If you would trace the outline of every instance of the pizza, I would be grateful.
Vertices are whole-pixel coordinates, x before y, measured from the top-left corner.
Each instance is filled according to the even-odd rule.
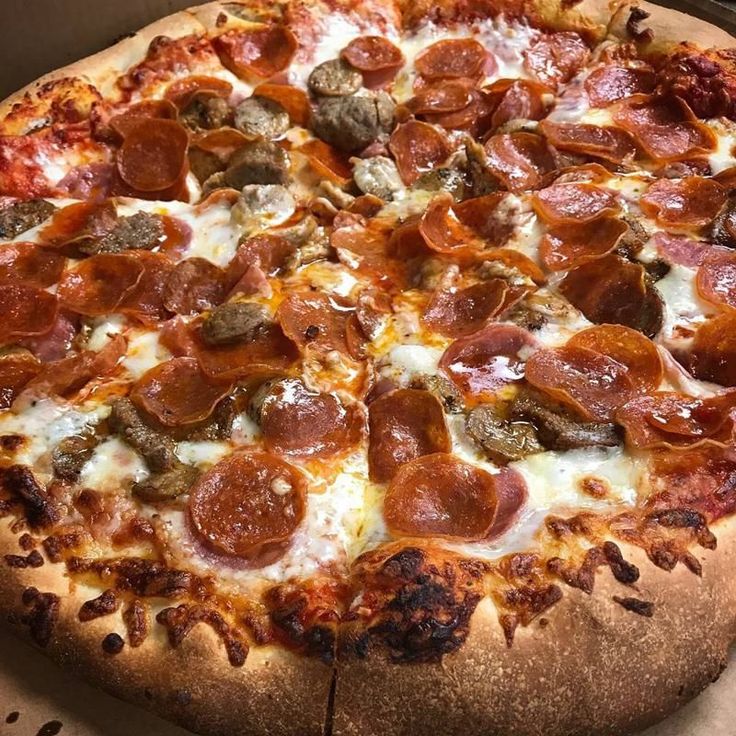
[[[736,433],[736,52],[733,38],[709,24],[645,3],[620,0],[286,0],[209,3],[168,17],[90,58],[53,73],[6,100],[0,108],[0,600],[3,619],[63,665],[114,693],[203,734],[493,734],[497,736],[584,736],[631,733],[663,718],[719,676],[736,633]]]

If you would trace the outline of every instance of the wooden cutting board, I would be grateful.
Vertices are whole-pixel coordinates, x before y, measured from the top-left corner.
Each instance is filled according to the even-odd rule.
[[[0,736],[177,736],[187,736],[187,732],[135,707],[107,695],[62,671],[38,652],[0,629]],[[0,43],[3,49],[3,62],[0,66],[0,99],[45,72],[106,47],[117,37],[137,29],[155,19],[192,4],[194,0],[66,0],[1,0],[3,21],[0,25]],[[736,660],[734,655],[730,667],[716,684],[674,716],[641,736],[734,736],[736,729]],[[734,4],[712,0],[660,0],[660,4],[700,16],[736,34],[736,14]]]

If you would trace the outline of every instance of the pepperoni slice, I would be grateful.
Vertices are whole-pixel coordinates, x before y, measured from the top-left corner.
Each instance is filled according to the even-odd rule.
[[[641,93],[652,93],[656,84],[656,76],[652,69],[646,68],[630,68],[614,66],[604,66],[592,71],[585,80],[585,88],[591,105],[595,107],[604,107],[619,100]]]
[[[341,52],[341,57],[354,67],[362,72],[364,85],[369,88],[374,88],[382,86],[392,80],[405,61],[403,54],[397,46],[381,36],[362,36],[351,41]]]
[[[524,348],[532,347],[537,343],[532,335],[522,328],[509,324],[491,324],[470,336],[458,339],[447,348],[440,361],[440,370],[468,397],[478,401],[493,400],[497,391],[504,386],[521,380],[524,375],[524,359],[520,356]]]
[[[495,105],[493,98],[487,93],[481,90],[470,89],[470,103],[465,107],[455,111],[431,113],[425,113],[424,117],[426,121],[442,127],[448,130],[462,130],[477,138],[486,134],[491,127],[491,120]]]
[[[505,469],[493,475],[450,454],[436,453],[412,461],[402,466],[388,488],[384,503],[384,516],[390,532],[395,536],[438,537],[460,541],[473,541],[493,539],[507,529],[513,517],[523,504],[526,494],[524,482],[515,470]]]
[[[422,319],[429,328],[438,333],[450,337],[461,337],[469,335],[484,327],[504,306],[508,288],[507,282],[502,279],[492,279],[486,282],[481,282],[462,288],[453,287],[435,292],[426,309]]]
[[[727,190],[715,181],[698,176],[688,176],[679,180],[659,179],[651,184],[640,200],[640,205],[645,214],[657,220],[657,222],[666,227],[700,228],[713,221],[727,200]]]
[[[667,233],[659,232],[654,235],[654,240],[658,253],[671,263],[682,265],[693,268],[702,264],[708,255],[714,251],[714,247],[710,243],[693,240],[684,236],[674,235]]]
[[[115,335],[100,352],[83,351],[45,365],[43,371],[26,386],[26,390],[33,395],[45,396],[52,393],[62,397],[70,397],[83,389],[86,385],[111,373],[126,353],[127,343],[123,335]]]
[[[436,42],[427,47],[416,57],[414,64],[416,71],[427,80],[455,78],[474,78],[482,73],[487,64],[488,52],[478,41],[470,38],[443,40]]]
[[[484,145],[487,158],[487,166],[509,191],[518,192],[537,187],[541,182],[544,175],[556,169],[554,160],[544,138],[535,134],[522,132],[494,135]]]
[[[347,323],[354,310],[352,305],[340,297],[323,293],[297,292],[288,295],[279,308],[276,315],[285,333],[299,348],[304,349],[308,346],[321,352],[336,350],[344,355],[347,351],[346,336]]]
[[[166,321],[161,327],[159,333],[159,342],[176,357],[193,357],[196,355],[195,342],[189,325],[181,318],[181,317],[177,316]]]
[[[539,249],[540,258],[546,267],[553,271],[566,270],[589,260],[606,255],[614,250],[622,237],[629,229],[626,223],[619,219],[611,217],[602,217],[588,223],[551,226],[544,236]]]
[[[21,392],[26,385],[42,371],[42,364],[31,354],[24,351],[5,354],[0,357],[0,409],[6,409],[10,407],[15,399]]]
[[[283,269],[295,250],[295,246],[284,238],[269,234],[263,234],[246,239],[239,246],[234,257],[228,265],[227,270],[228,281],[232,284],[237,283],[250,267],[258,267],[268,276],[273,276]]]
[[[264,83],[257,86],[253,92],[253,96],[268,98],[278,103],[286,110],[293,125],[306,126],[312,113],[308,95],[302,90],[291,85],[270,83]]]
[[[736,254],[731,250],[723,252],[714,252],[707,256],[699,267],[696,279],[697,290],[704,299],[714,304],[736,309]]]
[[[500,80],[486,89],[492,94],[499,94],[499,99],[491,118],[491,128],[496,129],[514,120],[541,120],[546,113],[547,107],[542,96],[544,87],[525,80]]]
[[[334,182],[342,187],[346,186],[352,178],[352,168],[346,155],[319,139],[313,139],[301,145],[297,150],[307,156],[312,167],[317,174]]]
[[[81,202],[70,205],[57,211],[52,218],[50,223],[41,230],[39,237],[42,243],[57,247],[78,243],[90,238],[102,237],[111,231],[115,225],[117,218],[116,206],[110,201],[106,200],[102,202]],[[68,255],[79,256],[72,248]],[[69,250],[65,248],[62,252]]]
[[[709,320],[701,325],[696,332],[691,349],[690,358],[690,368],[693,375],[702,380],[710,381],[725,386],[736,386],[736,314],[729,313],[721,315]]]
[[[502,192],[497,192],[481,196],[470,198],[452,205],[452,210],[461,224],[472,230],[475,234],[494,247],[503,245],[513,232],[514,226],[508,217],[504,217],[501,205],[506,195]]]
[[[643,266],[629,262],[612,253],[576,267],[569,271],[558,287],[561,293],[592,322],[599,324],[621,324],[638,330],[652,338],[661,328],[663,316],[663,304],[657,292],[647,284]]]
[[[211,308],[221,303],[226,299],[229,284],[227,274],[224,270],[206,259],[198,257],[193,257],[177,263],[166,284],[164,295],[164,304],[168,310],[177,314],[188,315],[193,315]]]
[[[265,25],[242,31],[233,30],[226,32],[213,40],[213,45],[223,65],[239,77],[248,79],[252,75],[266,79],[286,69],[290,64],[298,48],[298,43],[294,34],[283,25]]]
[[[419,457],[439,452],[450,453],[452,444],[441,403],[433,394],[425,390],[409,389],[398,389],[382,394],[369,405],[369,443],[368,458],[370,479],[376,482],[389,482],[402,465]]]
[[[355,447],[362,437],[365,419],[363,412],[356,403],[346,408],[333,394],[310,392],[299,379],[285,379],[278,382],[268,391],[260,410],[260,424],[266,448],[276,454],[304,458],[330,457]]]
[[[627,444],[636,448],[673,447],[683,447],[694,444],[706,439],[730,441],[733,425],[731,413],[736,405],[736,391],[730,391],[707,399],[695,398],[674,392],[660,392],[650,395],[637,397],[623,405],[616,413],[616,420],[625,428]]]
[[[220,400],[230,392],[231,385],[227,383],[214,383],[204,375],[195,359],[186,357],[177,357],[159,364],[147,371],[135,384],[130,395],[131,400],[141,409],[164,425],[172,427],[192,424],[206,419],[212,412]]]
[[[66,271],[58,285],[58,296],[62,305],[74,312],[89,316],[95,316],[109,314],[115,311],[135,288],[143,276],[144,268],[140,260],[132,255],[124,254],[99,254],[86,259],[79,264],[75,269]]]
[[[276,324],[271,324],[258,332],[254,339],[228,345],[215,346],[207,346],[200,337],[200,326],[196,325],[188,334],[192,343],[188,343],[180,331],[175,342],[177,346],[194,353],[204,373],[215,380],[225,380],[268,375],[288,369],[299,358],[295,344],[285,336],[281,328]]]
[[[556,183],[535,193],[532,200],[535,210],[544,221],[553,224],[585,223],[606,215],[616,214],[620,207],[614,193],[590,183]]]
[[[45,363],[60,360],[66,356],[77,334],[79,327],[79,319],[78,315],[60,309],[50,329],[42,334],[24,338],[18,343],[31,351],[36,358]]]
[[[164,304],[164,294],[167,282],[174,269],[173,263],[163,254],[144,251],[137,251],[132,254],[143,268],[142,276],[136,285],[123,299],[118,308],[122,313],[131,315],[144,323],[158,322],[166,320],[170,315]]]
[[[187,163],[188,135],[185,128],[173,120],[143,118],[127,132],[117,158],[117,166],[121,179],[136,191],[145,192],[155,192],[170,189],[183,177]]]
[[[422,115],[428,113],[444,113],[455,112],[467,108],[473,100],[472,87],[467,80],[448,80],[422,89],[405,104],[407,108],[416,115]]]
[[[157,119],[176,120],[178,112],[174,104],[167,100],[146,100],[132,105],[124,112],[111,118],[108,123],[112,133],[112,137],[123,139],[136,127],[148,119]],[[104,137],[104,129],[102,132]]]
[[[166,89],[164,98],[172,102],[180,110],[185,109],[196,93],[205,92],[227,99],[231,96],[233,89],[232,84],[222,79],[216,77],[203,75],[192,75],[172,82]]]
[[[204,543],[216,552],[233,557],[244,558],[258,565],[270,564],[282,555],[290,538],[304,518],[306,507],[307,482],[304,476],[294,467],[272,455],[254,452],[231,455],[218,463],[202,476],[190,491],[188,507],[189,518],[194,530]]]
[[[19,283],[24,283],[42,288],[55,284],[61,276],[65,263],[65,258],[57,253],[29,242],[17,242],[3,245],[0,249],[0,283],[6,284]]]
[[[424,173],[429,171],[442,162],[451,154],[452,148],[445,134],[430,124],[419,121],[411,120],[397,126],[391,135],[389,142],[389,148],[395,159],[401,177],[405,184],[411,185]]]
[[[625,366],[605,355],[586,348],[567,345],[559,348],[540,350],[531,355],[526,364],[526,378],[528,382],[548,395],[573,409],[586,420],[605,422],[611,421],[615,410],[636,395],[636,389]]]
[[[472,229],[464,225],[455,215],[453,211],[454,200],[450,194],[446,193],[437,196],[430,202],[422,216],[419,225],[419,232],[429,248],[441,253],[454,253],[483,248],[484,244]]]
[[[539,81],[555,89],[561,83],[569,82],[572,78],[585,63],[590,55],[590,51],[579,35],[573,32],[559,32],[540,36],[524,54],[524,66],[527,72]]]
[[[686,159],[715,150],[716,146],[716,138],[712,131],[697,120],[685,102],[678,97],[653,97],[645,95],[638,95],[625,101],[618,103],[613,113],[613,119],[622,128],[633,135],[638,143],[652,159],[665,161]]]
[[[628,370],[628,376],[636,388],[643,392],[656,390],[662,381],[664,370],[659,351],[653,342],[636,330],[620,325],[601,325],[586,329],[577,333],[567,342],[568,346],[585,348],[602,354],[618,362]]]
[[[557,123],[545,120],[540,123],[540,127],[550,143],[559,150],[592,156],[616,163],[621,163],[625,160],[635,158],[637,151],[637,147],[632,137],[624,131],[611,126],[598,126],[589,124],[573,123]]]

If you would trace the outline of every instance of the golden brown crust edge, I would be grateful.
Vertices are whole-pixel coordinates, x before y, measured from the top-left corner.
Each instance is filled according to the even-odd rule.
[[[134,649],[127,643],[119,655],[104,654],[101,645],[103,638],[113,631],[127,640],[120,612],[81,624],[77,617],[80,605],[100,592],[72,585],[66,575],[64,565],[47,562],[40,568],[22,569],[8,567],[1,558],[6,554],[19,554],[18,535],[11,532],[8,519],[0,520],[0,619],[4,624],[9,616],[28,613],[21,600],[23,590],[32,586],[45,593],[54,593],[61,598],[60,612],[50,643],[42,650],[62,666],[116,696],[144,707],[197,732],[213,736],[257,735],[292,736],[296,733],[312,736],[322,734],[332,679],[332,668],[317,660],[299,656],[282,647],[264,646],[251,648],[243,668],[229,665],[223,644],[206,624],[197,625],[178,648],[170,647],[163,627],[150,620],[151,633],[140,647]],[[28,631],[23,625],[11,627],[25,638]],[[159,608],[177,603],[159,601]]]
[[[625,557],[641,568],[641,579],[633,588],[616,582],[608,569],[598,572],[593,595],[565,587],[563,600],[527,628],[518,628],[512,648],[507,649],[495,607],[486,597],[473,615],[468,641],[456,652],[437,665],[398,665],[371,654],[364,660],[339,657],[333,733],[337,736],[353,736],[382,733],[430,736],[438,732],[468,736],[621,736],[641,729],[666,717],[706,687],[725,667],[728,647],[736,635],[736,587],[731,574],[736,557],[736,519],[713,527],[718,539],[718,551],[698,553],[704,569],[701,579],[681,565],[669,573],[655,567],[639,549],[621,545]],[[612,600],[612,595],[637,598],[655,603],[652,619],[628,611]]]

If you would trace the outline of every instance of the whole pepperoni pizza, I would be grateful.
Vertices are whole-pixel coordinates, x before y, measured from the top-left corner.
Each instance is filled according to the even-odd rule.
[[[95,56],[47,76],[1,104],[0,121],[0,609],[3,618],[61,663],[107,689],[204,734],[594,736],[631,733],[667,715],[720,675],[736,623],[736,132],[736,41],[713,26],[637,0],[247,0],[210,3],[170,16]]]

